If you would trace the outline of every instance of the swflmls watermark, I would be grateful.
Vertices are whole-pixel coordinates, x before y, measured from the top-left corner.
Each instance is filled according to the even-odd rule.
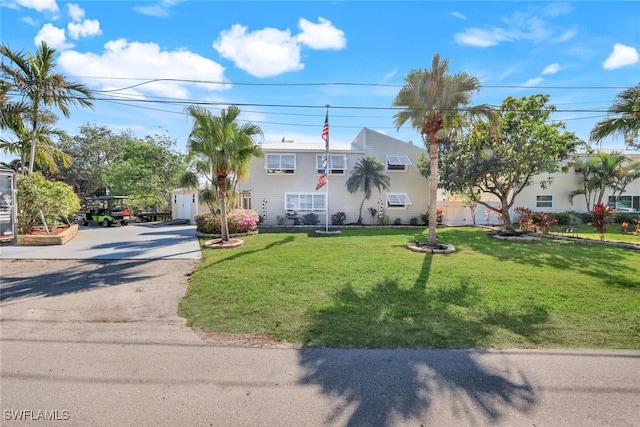
[[[41,410],[20,409],[16,410],[3,410],[3,419],[6,421],[65,421],[70,419],[70,411],[66,410]]]

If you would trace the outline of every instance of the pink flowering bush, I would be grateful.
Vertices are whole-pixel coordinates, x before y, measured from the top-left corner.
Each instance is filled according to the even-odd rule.
[[[259,217],[258,213],[252,210],[239,209],[235,209],[227,212],[227,221],[230,234],[241,234],[255,229],[259,221]],[[205,234],[221,234],[221,214],[206,213],[195,216],[196,231]]]

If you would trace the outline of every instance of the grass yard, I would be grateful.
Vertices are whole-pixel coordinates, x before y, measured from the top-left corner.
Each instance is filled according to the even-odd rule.
[[[607,241],[613,241],[640,244],[640,235],[635,235],[631,232],[634,230],[635,224],[630,224],[628,227],[628,233],[621,233],[621,225],[613,223],[609,225],[603,239]],[[576,231],[578,237],[599,240],[601,236],[595,230],[594,225],[583,224],[578,225],[564,226],[555,226],[550,229],[550,233],[557,234],[561,234],[565,229],[570,228]]]
[[[211,331],[239,333],[260,333],[295,344],[339,347],[524,348],[585,348],[640,349],[640,252],[602,245],[543,239],[535,242],[508,242],[489,238],[487,231],[479,228],[446,228],[438,230],[439,241],[454,245],[458,252],[448,255],[428,255],[411,251],[405,247],[416,235],[416,229],[388,228],[343,229],[339,237],[311,237],[306,233],[264,233],[243,237],[245,244],[242,248],[223,250],[203,249],[203,260],[191,277],[189,289],[179,306],[179,313],[192,325]]]

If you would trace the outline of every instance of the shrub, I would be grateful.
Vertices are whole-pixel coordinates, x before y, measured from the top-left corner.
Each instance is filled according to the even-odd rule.
[[[401,219],[400,218],[396,218],[394,221],[394,225],[401,225],[402,223]]]
[[[382,214],[378,216],[378,225],[382,225],[384,226],[389,225],[390,220],[388,215],[386,214]]]
[[[574,211],[569,211],[565,212],[560,212],[554,214],[558,222],[558,225],[577,225],[583,223],[584,216],[581,214]]]
[[[28,234],[37,226],[41,224],[40,212],[42,212],[47,225],[51,227],[57,227],[64,224],[63,219],[76,215],[80,208],[80,202],[72,187],[64,183],[48,180],[42,174],[35,172],[27,176],[17,175],[17,228],[18,234]]]
[[[237,209],[227,212],[227,222],[230,234],[241,234],[255,229],[259,220],[259,214],[253,210]],[[221,234],[221,214],[206,213],[195,216],[195,219],[197,231],[204,234]]]
[[[320,223],[320,221],[317,214],[310,212],[312,213],[308,213],[303,216],[303,224],[306,225],[314,225]]]
[[[535,231],[536,229],[534,219],[534,215],[531,209],[522,206],[515,208],[515,212],[519,215],[519,230]]]
[[[279,215],[276,217],[277,225],[283,226],[281,225],[285,225],[287,218],[287,216],[285,215]]]
[[[536,228],[539,228],[543,233],[547,234],[552,226],[557,224],[558,222],[553,214],[548,214],[541,212],[535,215],[535,220]]]
[[[345,220],[346,220],[346,214],[343,212],[337,212],[331,216],[332,224],[333,225],[343,225]]]
[[[421,214],[420,217],[424,224],[427,226],[429,225],[429,213],[427,212],[428,213]]]
[[[414,217],[410,218],[410,225],[413,226],[417,226],[418,224],[418,219],[417,217]]]

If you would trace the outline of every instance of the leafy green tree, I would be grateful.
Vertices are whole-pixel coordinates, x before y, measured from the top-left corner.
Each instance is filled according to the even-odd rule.
[[[412,70],[405,78],[404,85],[393,101],[393,106],[405,108],[394,115],[394,125],[398,129],[408,121],[412,127],[420,132],[424,144],[429,146],[430,157],[429,214],[429,234],[427,244],[432,245],[437,245],[436,228],[437,224],[436,215],[436,204],[439,175],[438,169],[439,142],[443,131],[447,137],[466,124],[465,120],[478,115],[491,116],[491,110],[485,105],[463,108],[470,103],[472,93],[480,90],[481,86],[478,79],[462,72],[453,75],[449,74],[448,59],[441,60],[437,53],[433,58],[431,69],[419,70]]]
[[[470,134],[461,140],[451,140],[442,145],[441,177],[444,189],[452,193],[465,193],[474,201],[501,215],[507,230],[514,230],[509,212],[518,196],[524,188],[532,184],[535,180],[544,189],[552,180],[551,174],[560,170],[560,162],[568,158],[582,142],[573,133],[565,132],[563,122],[549,123],[549,117],[556,107],[547,104],[549,96],[538,94],[520,98],[507,97],[503,102],[497,118],[497,127],[487,122],[480,122],[475,125]],[[500,201],[502,205],[497,208],[477,197],[478,192],[494,194]]]
[[[24,123],[29,132],[30,151],[28,172],[31,173],[37,160],[36,153],[36,147],[43,133],[43,124],[54,124],[52,112],[47,108],[55,107],[66,117],[70,117],[70,106],[92,107],[94,98],[92,92],[82,84],[69,81],[64,75],[54,72],[55,66],[54,56],[56,51],[43,41],[36,51],[35,55],[12,51],[7,45],[0,45],[0,54],[8,61],[0,63],[0,80],[5,88],[20,94],[21,98],[18,104],[12,104],[22,106],[19,117]]]
[[[386,190],[390,187],[390,177],[384,174],[384,164],[375,157],[369,156],[359,159],[354,166],[350,176],[346,182],[347,190],[352,194],[363,190],[364,195],[359,208],[359,217],[357,223],[362,225],[362,210],[364,202],[370,198],[372,193],[373,188],[377,188],[379,192]]]
[[[72,157],[73,163],[68,167],[62,167],[56,178],[65,182],[74,187],[81,199],[93,196],[105,195],[110,184],[109,179],[109,169],[114,165],[121,162],[128,146],[135,141],[135,136],[130,132],[113,133],[108,127],[88,124],[84,124],[79,128],[79,133],[70,139],[62,141],[60,148]]]
[[[148,136],[144,139],[133,139],[125,145],[120,160],[108,166],[106,182],[111,193],[119,195],[126,195],[130,197],[129,206],[135,209],[144,209],[149,207],[162,211],[169,211],[171,203],[171,191],[180,185],[180,177],[184,175],[186,168],[185,156],[173,150],[176,142],[165,135]]]
[[[211,175],[217,184],[218,196],[222,224],[221,241],[229,241],[229,232],[226,215],[226,201],[228,194],[227,178],[231,176],[239,178],[246,177],[249,172],[251,161],[254,156],[263,156],[262,147],[254,142],[254,137],[263,135],[262,130],[257,126],[249,122],[240,124],[238,120],[240,109],[235,106],[231,106],[221,112],[220,116],[215,116],[207,109],[197,106],[189,106],[187,111],[194,121],[188,140],[189,151],[204,156],[206,164],[205,170],[211,171]]]
[[[638,138],[640,131],[640,83],[634,87],[626,89],[617,95],[612,105],[608,111],[610,117],[597,123],[592,130],[590,134],[591,141],[599,143],[608,137],[619,135],[623,137],[626,145],[630,148],[640,149],[640,142]]]
[[[40,172],[35,172],[26,177],[21,175],[17,177],[17,202],[18,234],[29,234],[34,228],[42,223],[41,212],[48,226],[57,226],[61,224],[62,220],[76,214],[80,208],[79,199],[70,186],[64,183],[46,179]]]

